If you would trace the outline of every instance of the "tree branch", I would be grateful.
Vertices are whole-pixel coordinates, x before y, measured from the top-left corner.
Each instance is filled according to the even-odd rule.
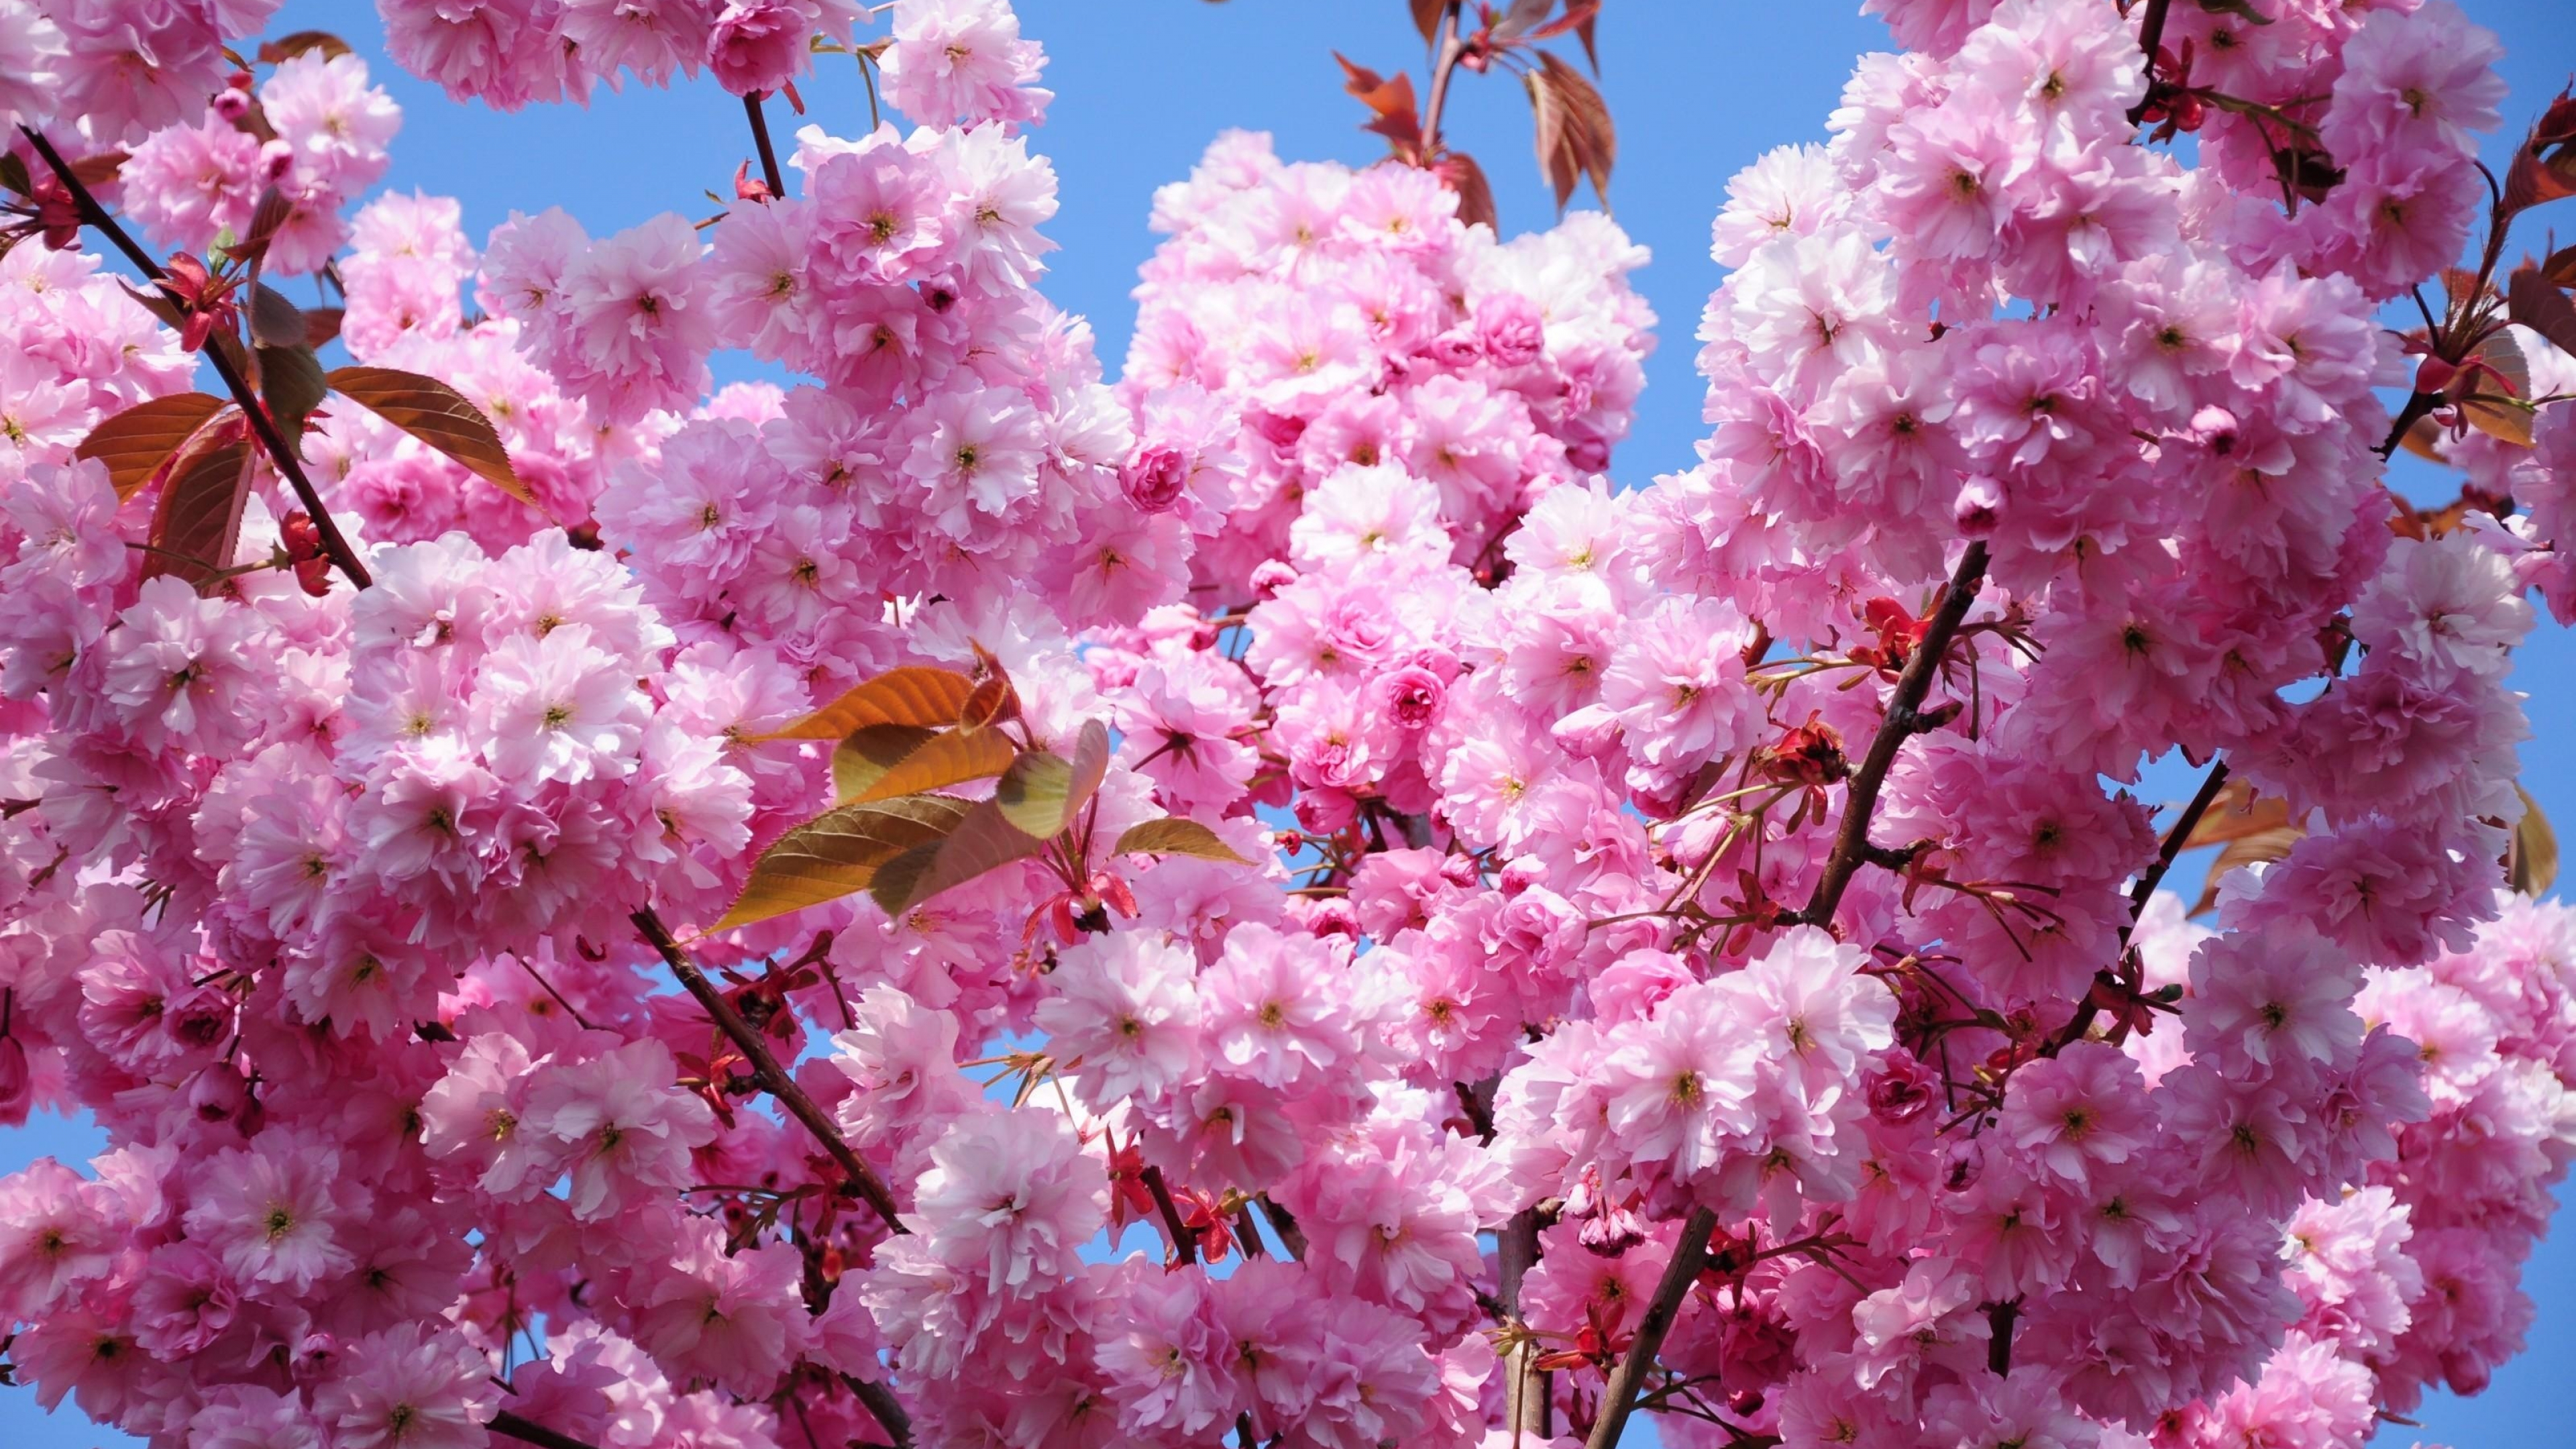
[[[219,347],[209,345],[202,353],[246,416],[265,449],[316,526],[322,552],[359,590],[372,586],[371,576],[341,533],[302,466],[298,455],[278,431],[267,411]],[[162,268],[107,212],[49,141],[36,129],[21,124],[20,129],[73,198],[88,224],[106,236],[148,280],[156,284],[166,276]]]
[[[2131,921],[2121,932],[2122,945],[2126,945],[2135,925],[2177,858],[2180,850],[2216,800],[2229,776],[2229,770],[2224,758],[2214,762],[2196,793],[2164,837],[2156,861],[2140,878],[2131,891]]]
[[[1799,918],[1809,924],[1828,927],[1852,875],[1869,856],[1868,828],[1878,794],[1903,742],[1922,727],[1918,710],[1982,584],[1989,556],[1984,542],[1970,542],[1944,591],[1929,627],[1902,672],[1860,770],[1852,776],[1836,841],[1809,903]]]
[[[1141,1170],[1140,1179],[1148,1188],[1173,1244],[1176,1257],[1175,1266],[1191,1264],[1197,1261],[1197,1236],[1184,1223],[1170,1194],[1167,1183],[1158,1166],[1148,1164]]]
[[[1586,1442],[1586,1449],[1613,1449],[1636,1405],[1638,1393],[1690,1287],[1706,1263],[1710,1237],[1717,1225],[1717,1213],[1705,1207],[1695,1207],[1685,1220],[1680,1239],[1640,1323],[1629,1352],[1613,1370],[1604,1389],[1600,1413]]]
[[[744,95],[743,100],[765,179],[772,197],[783,200],[786,195],[782,169],[775,151],[764,113],[764,97],[759,91]]]
[[[492,1432],[546,1449],[595,1449],[587,1443],[504,1410],[496,1414],[485,1426]]]
[[[1422,153],[1427,162],[1437,150],[1440,122],[1451,77],[1465,49],[1457,37],[1461,0],[1447,0],[1422,123]]]
[[[2146,90],[2140,101],[2129,110],[2128,119],[2133,126],[2141,123],[2154,96],[2156,84],[2155,67],[2168,17],[2169,0],[2148,0],[2141,33],[2141,43],[2146,62]]]
[[[906,1232],[889,1189],[842,1136],[830,1117],[790,1077],[763,1040],[689,958],[649,905],[630,916],[645,940],[654,947],[682,985],[751,1063],[760,1084],[812,1133],[841,1168],[852,1186],[897,1235]]]
[[[2221,793],[2229,773],[2224,759],[2214,762],[2195,795],[2163,837],[2156,860],[2131,889],[2131,919],[2121,927],[2120,944],[2124,956],[2139,919],[2186,842]],[[2085,1037],[2098,1011],[2093,991],[2090,987],[2079,999],[2067,1024],[2047,1040],[2040,1049],[2040,1056],[2053,1057]],[[2118,983],[2108,971],[2096,974],[2095,986]]]
[[[844,1373],[842,1379],[872,1416],[893,1438],[896,1449],[914,1449],[912,1425],[908,1415],[890,1389],[884,1385]]]

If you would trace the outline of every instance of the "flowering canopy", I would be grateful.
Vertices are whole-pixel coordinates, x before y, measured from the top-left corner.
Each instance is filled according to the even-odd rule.
[[[763,169],[711,223],[670,215],[601,239],[557,209],[468,238],[453,199],[379,192],[399,114],[344,44],[309,32],[250,47],[274,0],[37,0],[0,10],[0,105],[14,120],[0,289],[0,1112],[88,1111],[112,1150],[0,1179],[0,1314],[16,1379],[166,1449],[474,1449],[497,1435],[554,1447],[1610,1445],[1639,1407],[1678,1445],[1733,1449],[2336,1449],[2515,1353],[2531,1310],[2515,1281],[2576,1141],[2576,916],[2541,901],[2555,850],[2513,779],[2528,593],[2576,616],[2576,250],[2507,267],[2511,223],[2576,189],[2576,101],[2551,106],[2499,181],[2473,163],[2503,104],[2496,40],[2447,0],[1871,0],[1905,50],[1863,58],[1825,141],[1762,156],[1728,186],[1700,352],[1710,430],[1695,466],[1622,491],[1607,480],[1653,345],[1634,245],[1599,213],[1502,241],[1480,169],[1438,133],[1455,72],[1523,73],[1559,203],[1615,160],[1609,112],[1556,40],[1591,42],[1598,0],[1419,1],[1431,91],[1344,63],[1392,157],[1354,171],[1229,132],[1157,199],[1134,344],[1116,380],[1041,290],[1056,176],[1030,148],[1045,57],[1001,0],[832,0],[379,0],[397,63],[501,110],[709,74],[745,102]],[[833,53],[917,126],[771,140],[764,105]],[[2400,445],[2465,473],[2460,504],[2418,511],[2384,481]],[[2207,783],[2163,820],[2123,786],[2176,750]],[[2224,847],[2198,909],[2157,889],[2181,850]],[[709,389],[715,352],[748,351],[799,380]],[[300,308],[269,282],[312,273],[338,305]],[[2423,328],[2384,331],[2381,304],[2414,293]]]

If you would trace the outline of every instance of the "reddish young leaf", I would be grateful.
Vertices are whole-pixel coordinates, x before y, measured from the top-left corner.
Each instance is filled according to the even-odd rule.
[[[1555,5],[1555,0],[1512,0],[1501,16],[1487,28],[1488,39],[1498,44],[1509,44],[1526,36],[1534,30]]]
[[[344,309],[336,307],[319,307],[302,309],[306,327],[304,342],[306,346],[317,350],[335,340],[339,335],[344,316]]]
[[[2571,303],[2567,294],[2545,278],[2536,266],[2518,268],[2508,280],[2509,319],[2531,329],[2565,352],[2576,355],[2576,303]]]
[[[1444,185],[1458,195],[1457,216],[1464,225],[1482,224],[1498,229],[1498,214],[1490,185],[1479,164],[1468,153],[1452,149],[1445,152],[1431,168]]]
[[[2509,213],[2576,194],[2576,88],[2561,91],[2516,152],[2504,188],[2504,207]]]
[[[1598,16],[1599,0],[1568,0],[1564,13],[1531,33],[1529,39],[1534,42],[1552,39],[1571,31],[1577,35],[1583,46],[1590,66],[1598,74],[1598,62],[1594,47],[1594,26]]]
[[[950,727],[975,688],[975,681],[953,671],[927,666],[902,666],[856,686],[831,703],[778,729],[746,739],[747,744],[786,739],[842,739],[865,727],[891,724],[933,729]]]
[[[174,465],[161,491],[147,542],[153,551],[146,555],[145,576],[176,575],[203,591],[231,563],[258,453],[248,439],[246,424],[235,423],[210,436]]]
[[[899,916],[916,903],[989,872],[1041,852],[1046,842],[1013,826],[991,800],[970,806],[943,840],[911,849],[884,862],[869,885],[870,893],[889,916]]]
[[[849,798],[848,803],[864,803],[933,791],[971,780],[1000,776],[1011,768],[1019,752],[1000,732],[953,730],[931,737]]]
[[[1425,41],[1430,43],[1436,39],[1442,19],[1448,8],[1451,0],[1409,0],[1413,20]]]
[[[300,442],[306,418],[321,404],[329,389],[315,353],[299,339],[293,345],[257,347],[261,399],[290,447],[300,453]]]
[[[205,425],[229,405],[223,400],[206,394],[189,392],[148,400],[103,420],[77,445],[75,456],[102,460],[121,501],[140,491]]]
[[[837,803],[850,804],[893,768],[937,735],[935,731],[922,727],[890,724],[866,726],[852,732],[835,747],[831,763]]]
[[[353,366],[334,370],[325,377],[330,389],[360,403],[415,438],[451,458],[521,502],[538,507],[536,496],[518,479],[495,427],[481,411],[449,385],[417,374],[388,368]]]
[[[1110,751],[1106,727],[1096,719],[1083,724],[1071,762],[1049,751],[1032,751],[1019,755],[996,783],[994,802],[1006,820],[1021,830],[1046,839],[1068,830],[1104,779]]]
[[[71,162],[70,169],[75,179],[93,190],[111,184],[119,178],[123,166],[129,158],[124,150],[109,150]]]
[[[293,33],[273,41],[263,41],[255,54],[262,64],[274,65],[307,51],[320,50],[326,59],[353,53],[347,41],[331,33],[317,30],[307,30]]]
[[[309,332],[309,324],[301,309],[282,294],[263,283],[253,285],[250,310],[250,329],[253,342],[260,347],[277,347],[305,345]]]
[[[868,804],[841,806],[787,832],[759,856],[741,895],[711,930],[722,930],[753,923],[869,888],[884,864],[905,851],[939,841],[973,808],[967,802],[940,796],[917,796]]]
[[[1386,137],[1399,154],[1415,154],[1420,150],[1421,134],[1418,110],[1409,76],[1400,72],[1390,80],[1365,67],[1356,66],[1336,51],[1335,58],[1346,71],[1346,91],[1361,100],[1373,113],[1373,119],[1361,128]]]
[[[1015,689],[1008,677],[997,670],[976,684],[974,691],[960,710],[957,722],[962,729],[974,730],[1019,717],[1020,705]]]
[[[1114,847],[1113,854],[1172,854],[1231,863],[1252,864],[1205,826],[1196,821],[1178,818],[1163,818],[1141,822],[1124,832]]]
[[[1533,108],[1535,147],[1542,175],[1552,185],[1560,211],[1569,203],[1579,181],[1588,177],[1603,204],[1616,152],[1615,132],[1605,103],[1591,83],[1549,51],[1539,53],[1540,68],[1524,75]]]
[[[2514,890],[2535,898],[2546,892],[2556,879],[2559,867],[2559,851],[2555,834],[2536,800],[2517,782],[2516,789],[2525,810],[2510,841],[2506,859],[2508,881]]]
[[[255,263],[264,256],[277,231],[293,214],[293,205],[278,187],[271,185],[264,188],[257,199],[252,217],[245,231],[226,249],[231,257]],[[277,300],[282,303],[286,300],[281,296]]]
[[[2499,328],[2480,345],[2474,357],[2494,374],[2480,373],[2476,380],[2477,391],[2459,402],[2462,417],[2478,430],[2507,443],[2526,448],[2532,446],[2535,411],[2529,400],[2531,393],[2529,364],[2510,332]]]

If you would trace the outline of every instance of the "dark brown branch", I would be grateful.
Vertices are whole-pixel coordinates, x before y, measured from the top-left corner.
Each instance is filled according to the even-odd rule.
[[[1169,1191],[1167,1183],[1158,1166],[1147,1164],[1139,1175],[1153,1198],[1173,1245],[1177,1265],[1188,1265],[1197,1262],[1197,1234],[1185,1224]]]
[[[763,93],[753,92],[744,96],[743,101],[766,183],[773,199],[784,199],[786,195],[783,174],[765,118]]]
[[[2131,921],[2121,931],[2123,946],[2187,841],[2220,794],[2229,776],[2228,764],[2222,759],[2214,762],[2196,793],[2164,837],[2156,860],[2133,887],[2131,894]]]
[[[895,1449],[914,1449],[912,1425],[908,1415],[890,1389],[879,1383],[845,1374],[842,1379],[872,1416],[893,1437]]]
[[[689,958],[650,907],[633,912],[630,918],[646,941],[656,949],[676,978],[752,1065],[758,1082],[818,1140],[841,1168],[849,1183],[896,1234],[906,1233],[889,1189],[845,1140],[832,1120],[791,1078],[762,1039]]]
[[[2433,413],[2443,400],[2439,395],[2414,390],[2409,396],[2394,419],[2388,436],[2373,450],[2384,460],[2391,458],[2415,424]]]
[[[1801,921],[1828,927],[1852,875],[1869,856],[1868,830],[1877,797],[1902,743],[1925,726],[1918,711],[1982,585],[1989,555],[1984,542],[1970,542],[1945,588],[1929,627],[1908,661],[1889,700],[1886,714],[1859,769],[1849,783],[1837,839]]]
[[[2120,942],[2124,956],[2139,919],[2192,833],[2220,795],[2229,773],[2224,759],[2214,762],[2198,791],[2163,837],[2156,861],[2131,889],[2131,918],[2121,929]],[[2051,1058],[2086,1037],[2099,1010],[2092,990],[2088,988],[2067,1023],[2041,1046],[2039,1055]],[[2095,985],[2117,989],[2120,978],[2107,971],[2096,974]]]
[[[491,1432],[546,1449],[595,1449],[585,1442],[528,1420],[514,1413],[505,1410],[498,1413],[485,1425]]]
[[[2134,126],[2142,122],[2156,91],[2156,63],[2168,17],[2169,0],[2148,0],[2141,33],[2141,44],[2146,63],[2146,89],[2140,101],[2128,111],[2128,120]]]
[[[315,524],[322,552],[360,590],[371,586],[373,579],[339,530],[301,464],[299,456],[279,432],[269,414],[220,347],[209,345],[203,353],[251,424],[262,445]],[[109,239],[148,280],[156,284],[166,276],[162,268],[105,210],[46,138],[34,128],[21,125],[21,131],[72,196],[87,223]]]
[[[1709,1240],[1718,1223],[1716,1212],[1704,1207],[1695,1207],[1684,1222],[1680,1239],[1639,1325],[1629,1352],[1613,1370],[1603,1391],[1601,1410],[1586,1441],[1586,1449],[1613,1449],[1636,1405],[1637,1396],[1678,1313],[1682,1301],[1707,1261]]]
[[[1987,1366],[1999,1377],[2008,1375],[2011,1365],[2011,1355],[2015,1328],[2021,1309],[2020,1301],[2017,1299],[1985,1305],[1990,1331]]]

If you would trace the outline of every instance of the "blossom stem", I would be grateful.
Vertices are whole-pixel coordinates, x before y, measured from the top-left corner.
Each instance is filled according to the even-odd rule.
[[[1818,926],[1829,926],[1851,877],[1869,855],[1868,829],[1878,795],[1903,741],[1926,726],[1917,712],[1983,582],[1989,554],[1983,541],[1973,541],[1963,553],[1927,629],[1892,692],[1885,715],[1861,767],[1851,780],[1837,837],[1809,904],[1799,919]]]
[[[851,1185],[897,1235],[906,1233],[890,1190],[847,1142],[828,1115],[790,1077],[761,1038],[690,959],[649,905],[630,916],[645,940],[655,948],[673,974],[753,1066],[758,1082],[813,1134],[840,1167]]]
[[[1196,1233],[1185,1224],[1169,1191],[1167,1183],[1159,1167],[1148,1163],[1139,1176],[1153,1198],[1173,1245],[1176,1267],[1194,1264],[1198,1259]]]
[[[261,443],[316,525],[321,550],[358,589],[370,588],[373,579],[340,532],[298,458],[242,376],[218,346],[207,346],[203,354],[249,421]],[[21,124],[20,129],[71,195],[87,223],[107,237],[150,282],[159,283],[166,276],[162,268],[107,212],[49,141],[36,129]]]
[[[2165,835],[2155,862],[2140,878],[2131,891],[2131,921],[2121,932],[2124,946],[2136,924],[2188,839],[2213,805],[2229,777],[2229,770],[2225,759],[2215,761],[2194,796]]]
[[[1465,49],[1457,37],[1461,0],[1449,0],[1444,9],[1438,49],[1434,62],[1422,126],[1422,150],[1424,162],[1428,162],[1437,154],[1440,122],[1451,77]]]
[[[786,195],[782,169],[775,151],[763,108],[764,96],[759,92],[752,92],[742,97],[766,183],[773,198],[783,200]]]
[[[1693,1208],[1682,1226],[1681,1236],[1641,1320],[1628,1353],[1613,1370],[1603,1391],[1601,1410],[1586,1441],[1586,1449],[1613,1449],[1636,1405],[1639,1390],[1678,1313],[1681,1303],[1706,1263],[1710,1238],[1718,1224],[1717,1213],[1703,1206]]]
[[[504,1409],[485,1424],[491,1432],[546,1449],[595,1449],[590,1444],[524,1418]]]
[[[880,1383],[845,1374],[842,1379],[866,1409],[893,1438],[895,1449],[914,1449],[912,1425],[908,1415],[890,1389]]]
[[[2130,109],[2127,120],[2133,125],[2141,124],[2156,91],[2155,68],[2168,16],[2170,0],[2148,0],[2141,32],[2141,44],[2146,60],[2146,89],[2139,102]]]

